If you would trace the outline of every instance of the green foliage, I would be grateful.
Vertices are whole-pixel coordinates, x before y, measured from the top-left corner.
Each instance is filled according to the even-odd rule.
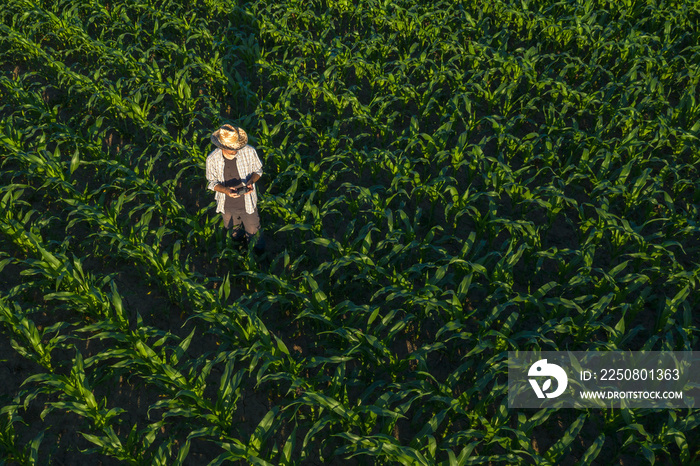
[[[362,1],[225,3],[221,1],[7,1],[0,13],[0,167],[0,328],[5,341],[0,368],[14,376],[0,398],[0,463],[46,464],[66,449],[65,463],[112,459],[127,464],[309,464],[331,462],[459,465],[493,463],[693,462],[699,459],[696,411],[519,411],[507,409],[504,353],[509,350],[693,350],[697,348],[698,158],[700,122],[697,6],[678,2],[452,2]],[[236,248],[222,232],[203,176],[211,129],[228,120],[246,128],[265,165],[259,205],[269,243],[266,257]]]

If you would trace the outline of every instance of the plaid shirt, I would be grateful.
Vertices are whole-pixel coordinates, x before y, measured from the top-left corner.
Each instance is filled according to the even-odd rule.
[[[237,167],[242,181],[247,182],[252,174],[256,173],[262,177],[262,165],[255,149],[251,145],[247,145],[238,151],[235,159],[237,163]],[[221,149],[217,148],[210,153],[206,160],[206,178],[208,182],[208,189],[213,191],[216,184],[225,184],[224,173],[225,160]],[[253,189],[249,194],[244,195],[246,212],[250,214],[254,212],[257,204],[257,192],[254,184]],[[215,199],[217,203],[216,213],[223,213],[226,196],[225,193],[215,192]]]

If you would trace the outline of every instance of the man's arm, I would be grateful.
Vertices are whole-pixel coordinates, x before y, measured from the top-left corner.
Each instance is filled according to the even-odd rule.
[[[215,184],[212,189],[217,192],[220,192],[228,195],[233,194],[234,194],[233,188],[227,187],[226,187],[222,184]]]
[[[248,178],[247,182],[245,184],[251,189],[252,185],[260,179],[263,173],[262,169],[262,165],[255,149],[253,147],[252,150],[253,154],[249,160],[251,173]]]
[[[250,176],[249,180],[247,181],[246,185],[250,187],[253,184],[259,180],[261,176],[257,173],[252,173]]]

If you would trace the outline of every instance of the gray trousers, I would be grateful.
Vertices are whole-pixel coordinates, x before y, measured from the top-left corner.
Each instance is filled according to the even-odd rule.
[[[236,239],[243,239],[245,233],[245,238],[249,240],[260,231],[260,220],[257,208],[252,214],[248,214],[245,209],[225,210],[222,215],[224,226],[227,230],[232,230],[232,236]],[[241,224],[244,231],[241,230]]]

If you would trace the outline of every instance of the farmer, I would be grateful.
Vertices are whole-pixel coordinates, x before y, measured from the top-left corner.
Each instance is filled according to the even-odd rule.
[[[257,235],[254,249],[260,253],[264,248],[257,205],[257,194],[255,184],[260,178],[262,174],[262,165],[255,149],[247,143],[249,138],[243,129],[227,124],[222,126],[211,135],[211,142],[217,147],[208,156],[206,160],[206,178],[208,182],[208,189],[215,191],[215,199],[217,203],[216,211],[222,214],[224,227],[231,232],[234,239],[249,242]]]

